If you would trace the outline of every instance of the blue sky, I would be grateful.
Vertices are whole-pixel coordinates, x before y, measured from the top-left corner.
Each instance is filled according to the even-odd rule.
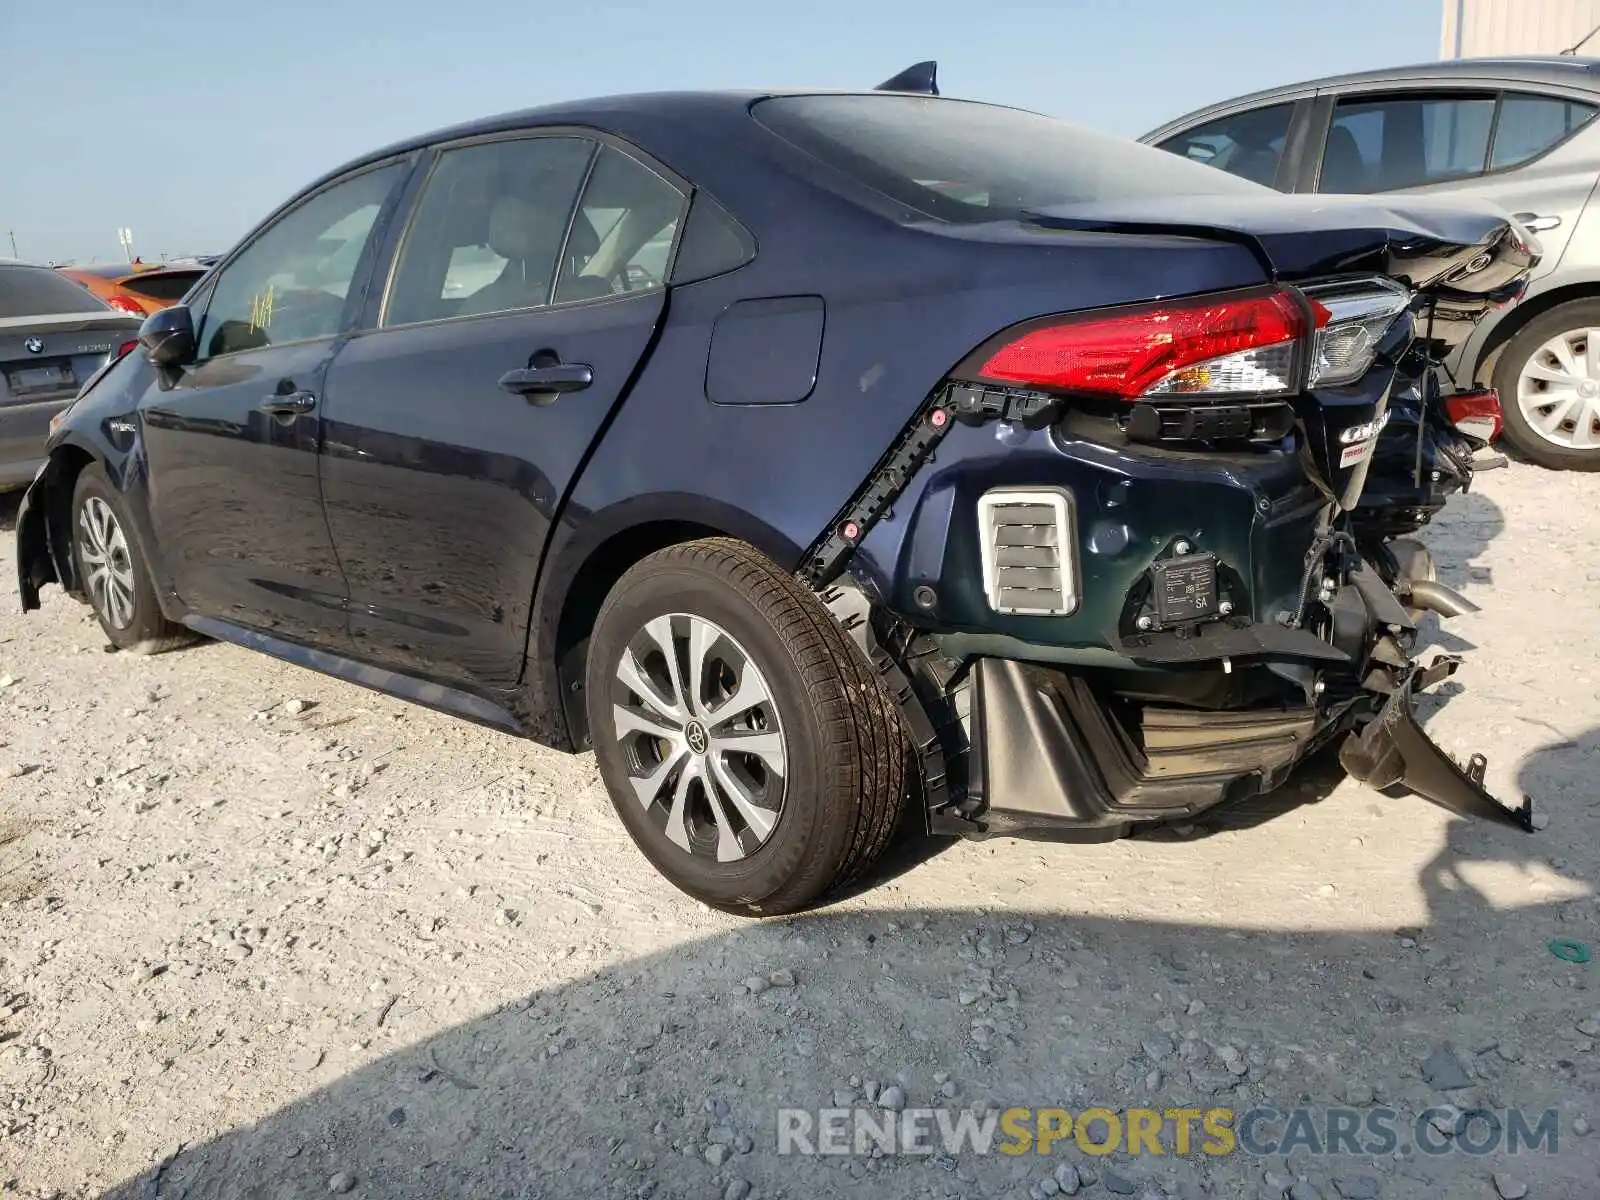
[[[802,0],[679,0],[675,4],[594,0],[556,5],[547,0],[283,0],[257,5],[171,0],[145,5],[68,0],[0,0],[0,254],[9,254],[8,230],[24,258],[117,258],[116,228],[130,227],[141,255],[224,250],[271,208],[314,176],[382,143],[464,119],[556,100],[626,91],[780,85],[869,87],[919,58],[937,58],[945,93],[1018,105],[1130,136],[1207,102],[1310,76],[1436,58],[1441,16],[1440,0],[1341,0],[1335,5],[1289,0],[987,0]]]

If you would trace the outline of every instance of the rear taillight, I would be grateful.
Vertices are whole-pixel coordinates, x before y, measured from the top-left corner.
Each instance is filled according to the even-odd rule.
[[[1318,315],[1318,329],[1308,371],[1307,386],[1333,386],[1356,381],[1372,366],[1378,346],[1399,314],[1411,304],[1411,293],[1404,286],[1381,276],[1308,287],[1305,292]]]
[[[141,316],[145,315],[144,309],[132,298],[119,294],[115,294],[104,298],[106,303],[112,308],[119,311]]]
[[[1130,401],[1146,396],[1202,396],[1257,395],[1291,391],[1295,386],[1296,356],[1314,325],[1300,299],[1288,290],[1276,288],[1121,309],[1113,312],[1038,321],[1011,332],[998,347],[988,348],[976,373],[986,381],[1105,396]]]
[[[114,357],[118,360],[137,349],[139,345],[138,340],[124,341],[118,348]]]
[[[1484,388],[1454,393],[1444,398],[1443,407],[1452,426],[1460,432],[1486,444],[1492,442],[1499,437],[1503,424],[1502,408],[1496,389]]]

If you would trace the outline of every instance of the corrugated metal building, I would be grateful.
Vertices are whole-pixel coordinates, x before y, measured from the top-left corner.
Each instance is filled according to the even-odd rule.
[[[1556,54],[1582,40],[1600,24],[1600,0],[1443,0],[1443,20],[1440,54],[1442,58]],[[1600,57],[1600,34],[1595,34],[1578,53]]]

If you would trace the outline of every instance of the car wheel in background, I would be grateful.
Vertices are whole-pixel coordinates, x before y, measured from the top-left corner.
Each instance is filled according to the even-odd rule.
[[[1520,452],[1535,463],[1554,469],[1600,471],[1600,301],[1584,301],[1562,305],[1532,320],[1509,341],[1496,364],[1493,381],[1500,395],[1507,439]]]
[[[602,776],[621,819],[645,855],[674,885],[710,905],[742,914],[773,914],[803,909],[868,866],[885,847],[904,807],[909,749],[897,711],[865,659],[814,596],[752,546],[716,537],[669,547],[634,565],[613,588],[598,616],[586,664],[587,717]]]
[[[192,634],[164,619],[124,501],[97,463],[84,468],[77,479],[72,504],[72,550],[76,576],[108,640],[119,649],[149,654],[161,652],[193,640]]]

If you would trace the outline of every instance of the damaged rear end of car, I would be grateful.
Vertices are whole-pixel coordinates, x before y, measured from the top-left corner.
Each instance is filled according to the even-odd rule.
[[[1486,310],[1516,300],[1539,250],[1518,226],[1488,208],[1299,200],[1254,192],[1036,206],[960,230],[959,238],[1009,247],[1102,235],[1126,248],[1130,272],[1142,248],[1159,247],[1181,268],[1185,255],[1224,245],[1249,256],[1256,273],[1233,286],[1114,306],[1046,312],[1001,327],[957,362],[809,554],[802,569],[883,674],[921,751],[930,827],[938,832],[1093,840],[1119,836],[1143,822],[1188,820],[1207,809],[1279,787],[1313,751],[1337,743],[1346,770],[1379,788],[1401,786],[1455,812],[1532,829],[1530,804],[1505,805],[1484,791],[1481,755],[1461,766],[1423,733],[1412,711],[1416,692],[1452,674],[1458,660],[1416,661],[1418,623],[1430,609],[1446,617],[1474,606],[1437,582],[1429,553],[1410,536],[1471,480],[1474,439],[1451,427],[1434,370]]]

